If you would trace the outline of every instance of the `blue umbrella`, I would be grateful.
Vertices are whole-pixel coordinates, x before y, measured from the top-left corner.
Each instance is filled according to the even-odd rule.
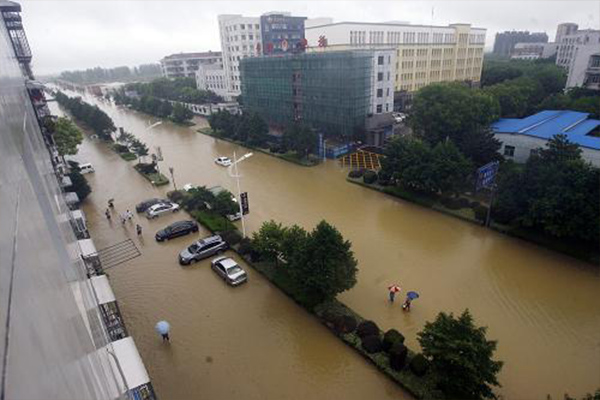
[[[166,321],[163,320],[158,322],[155,327],[156,331],[161,335],[168,334],[170,329],[170,324]]]
[[[413,291],[409,291],[407,294],[407,298],[411,300],[413,300],[417,298],[419,298],[419,294],[417,292]]]

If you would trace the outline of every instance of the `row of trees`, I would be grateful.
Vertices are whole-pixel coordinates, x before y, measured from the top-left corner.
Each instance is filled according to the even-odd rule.
[[[124,129],[120,128],[120,133],[117,139],[117,143],[114,148],[119,152],[131,152],[139,157],[139,162],[141,162],[143,158],[149,155],[149,150],[146,144],[139,140],[132,134],[123,130]]]
[[[111,118],[103,111],[95,105],[91,105],[85,102],[80,97],[69,97],[62,92],[58,91],[55,97],[57,102],[66,109],[78,120],[84,123],[90,128],[103,140],[112,141],[112,133],[116,131],[116,128]]]
[[[197,89],[195,79],[190,77],[184,78],[178,78],[174,79],[160,78],[147,83],[132,83],[125,86],[125,91],[135,91],[141,96],[156,97],[156,98],[195,104],[218,103],[225,100],[211,91],[206,91]]]
[[[281,272],[290,278],[298,292],[298,297],[306,304],[316,305],[324,301],[333,299],[336,295],[353,287],[356,283],[357,262],[351,249],[351,243],[343,238],[340,232],[326,221],[322,221],[310,232],[296,225],[285,227],[273,221],[264,223],[258,232],[253,233],[252,243],[253,248],[260,256],[261,260],[278,264]]]
[[[83,136],[81,132],[75,124],[69,119],[65,117],[60,117],[54,121],[50,120],[46,127],[52,132],[52,136],[58,152],[61,156],[68,155],[73,155],[77,153],[78,147],[82,142]]]
[[[210,207],[210,210],[224,217],[239,212],[239,207],[236,202],[233,201],[233,195],[228,190],[222,190],[216,195],[204,186],[199,187],[195,187],[189,190],[186,196],[180,199],[186,209],[194,211],[197,210],[203,210],[207,208],[207,203]]]
[[[240,141],[251,146],[261,147],[266,145],[268,140],[269,127],[265,121],[256,113],[233,114],[225,110],[209,115],[208,121],[210,126],[213,131],[227,138]]]
[[[492,95],[498,100],[500,107],[500,116],[510,118],[520,118],[545,109],[567,109],[591,113],[593,117],[598,118],[600,97],[597,92],[579,88],[575,88],[563,93],[566,82],[566,74],[565,70],[555,65],[553,60],[543,60],[527,61],[521,60],[485,61],[482,75],[482,84],[484,91]]]
[[[104,68],[98,67],[84,70],[66,71],[62,72],[59,77],[60,79],[78,84],[90,84],[108,82],[125,82],[130,80],[157,77],[161,75],[160,65],[156,64],[145,64],[131,68],[124,66],[113,68]]]
[[[581,158],[581,149],[575,144],[569,142],[565,135],[557,135],[548,142],[547,148],[541,149],[530,157],[524,166],[518,165],[511,162],[504,163],[499,174],[497,195],[493,210],[493,217],[497,221],[540,231],[553,237],[574,239],[592,244],[594,248],[598,247],[600,227],[600,169],[592,166]]]
[[[186,107],[178,103],[172,105],[169,101],[150,96],[132,97],[126,95],[124,90],[115,92],[113,97],[117,105],[126,105],[135,110],[149,114],[161,118],[167,118],[177,123],[185,123],[193,118],[193,113]]]

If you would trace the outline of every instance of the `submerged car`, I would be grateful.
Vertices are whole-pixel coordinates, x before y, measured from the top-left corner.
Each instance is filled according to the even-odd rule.
[[[158,231],[155,236],[156,241],[160,242],[200,231],[198,225],[195,221],[187,220],[183,221],[179,221],[169,225],[166,227]]]
[[[159,203],[152,206],[146,210],[146,215],[148,219],[156,218],[161,215],[166,213],[179,211],[180,207],[178,204],[169,202],[170,203]]]
[[[163,203],[169,203],[169,201],[165,199],[155,198],[150,198],[152,199],[148,199],[141,202],[136,205],[136,212],[140,213],[145,211],[152,206],[156,204]]]
[[[212,260],[211,265],[212,269],[223,279],[231,286],[236,286],[247,281],[247,275],[245,271],[231,258],[227,257],[219,257]]]
[[[179,263],[182,265],[188,265],[192,263],[211,256],[215,254],[223,252],[229,248],[228,244],[218,235],[208,237],[195,242],[179,253]]]
[[[232,160],[227,157],[219,157],[215,159],[215,163],[219,165],[227,167],[232,165]]]

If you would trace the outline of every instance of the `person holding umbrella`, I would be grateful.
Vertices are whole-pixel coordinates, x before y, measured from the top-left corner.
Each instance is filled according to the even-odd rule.
[[[409,291],[407,294],[404,304],[402,306],[403,310],[408,311],[410,311],[411,301],[419,297],[419,295],[418,293],[413,291]]]
[[[156,324],[155,329],[161,336],[163,340],[163,342],[165,341],[170,342],[169,332],[170,330],[170,325],[167,321],[161,320],[163,321],[160,321]]]
[[[395,298],[396,293],[400,292],[401,290],[401,289],[397,284],[396,286],[395,284],[388,287],[389,293],[389,299],[391,303],[393,303]]]

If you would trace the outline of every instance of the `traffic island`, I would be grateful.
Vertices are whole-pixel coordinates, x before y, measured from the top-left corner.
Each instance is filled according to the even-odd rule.
[[[171,181],[155,169],[155,165],[153,164],[138,163],[133,168],[143,176],[155,186],[161,186],[166,185]]]

